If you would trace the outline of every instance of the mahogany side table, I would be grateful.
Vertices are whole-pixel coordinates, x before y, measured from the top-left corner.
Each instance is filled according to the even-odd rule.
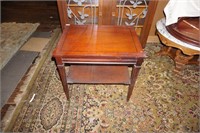
[[[133,28],[124,26],[100,25],[71,25],[66,27],[53,53],[56,63],[59,74],[66,96],[68,100],[70,99],[68,85],[70,83],[79,83],[102,84],[125,84],[129,85],[127,97],[127,102],[130,99],[138,73],[141,67],[141,65],[145,56],[144,52],[137,36]],[[69,71],[66,75],[65,65],[69,65]],[[128,67],[132,67],[131,75],[129,77]]]

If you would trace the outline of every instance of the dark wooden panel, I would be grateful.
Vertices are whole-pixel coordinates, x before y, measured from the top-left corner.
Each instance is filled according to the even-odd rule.
[[[115,11],[116,1],[114,0],[100,0],[99,13],[99,24],[102,25],[114,25],[115,22],[113,21],[115,21],[114,18],[115,17],[113,13],[115,13]]]

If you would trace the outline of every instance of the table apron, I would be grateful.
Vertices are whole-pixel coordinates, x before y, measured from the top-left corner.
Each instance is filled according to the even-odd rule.
[[[137,63],[135,62],[62,62],[65,64],[96,64],[105,65],[103,64],[108,65],[116,65],[114,64],[119,65],[133,65]]]
[[[92,62],[86,61],[82,62],[78,61],[62,61],[63,64],[98,64],[105,65],[103,64],[108,65],[116,65],[114,64],[119,65],[134,65],[137,63],[135,62],[125,62],[127,61],[119,62],[112,61],[104,62],[106,61],[102,62],[94,62],[90,61]]]
[[[106,64],[122,64],[126,65],[131,64],[129,65],[134,64],[136,64],[138,60],[137,59],[133,59],[129,60],[130,59],[116,60],[101,60],[103,59],[99,60],[83,60],[69,59],[69,60],[65,58],[64,60],[63,58],[61,59],[63,64],[103,64],[101,65]]]

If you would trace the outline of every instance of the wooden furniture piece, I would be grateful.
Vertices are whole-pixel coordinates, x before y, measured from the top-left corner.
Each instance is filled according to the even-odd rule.
[[[142,63],[145,56],[141,45],[134,29],[126,26],[96,25],[70,25],[65,28],[56,48],[53,53],[53,57],[55,58],[58,70],[62,83],[64,90],[68,100],[70,99],[68,85],[68,83],[98,83],[109,84],[113,83],[122,84],[130,84],[128,89],[127,102],[130,99],[135,82],[140,68]],[[69,65],[69,73],[66,75],[65,64]],[[132,71],[129,79],[128,66],[132,67]]]
[[[170,25],[168,26],[166,26],[168,32],[176,38],[185,42],[191,45],[193,45],[199,47],[200,45],[200,17],[181,17],[183,18],[179,18],[178,22]]]
[[[157,28],[157,33],[162,43],[166,45],[157,53],[160,55],[167,55],[173,59],[175,63],[175,67],[174,72],[178,73],[183,69],[186,64],[194,64],[199,65],[200,61],[199,62],[200,49],[200,45],[199,38],[200,34],[199,29],[199,18],[195,19],[194,17],[193,19],[189,18],[180,19],[178,23],[171,25],[170,24],[167,28],[165,25],[165,20],[164,18],[159,21],[158,21],[156,26]]]
[[[143,48],[145,47],[152,22],[155,12],[158,1],[156,0],[92,0],[88,1],[84,0],[79,0],[75,2],[74,0],[68,0],[64,1],[60,0],[57,0],[57,2],[59,13],[62,29],[64,30],[66,24],[76,24],[80,25],[87,24],[110,25],[123,25],[130,26],[134,28],[138,36]]]

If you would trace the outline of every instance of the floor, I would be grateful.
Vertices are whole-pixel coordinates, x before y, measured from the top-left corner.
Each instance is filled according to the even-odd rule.
[[[3,69],[1,73],[1,83],[2,81],[1,88],[1,117],[10,103],[8,101],[12,99],[13,93],[16,93],[15,90],[20,80],[22,80],[26,72],[34,61],[38,54],[40,53],[47,43],[53,29],[61,27],[60,26],[60,24],[56,1],[19,1],[21,2],[13,1],[2,1],[1,4],[1,22],[12,22],[23,23],[27,22],[32,23],[40,23],[40,25],[36,31],[32,35],[27,42],[13,57]],[[20,62],[17,60],[21,60]]]
[[[40,25],[38,29],[38,31],[49,31],[54,29],[58,27],[60,27],[59,14],[58,15],[57,2],[55,1],[19,1],[2,1],[1,4],[1,22],[23,22],[40,23]]]

